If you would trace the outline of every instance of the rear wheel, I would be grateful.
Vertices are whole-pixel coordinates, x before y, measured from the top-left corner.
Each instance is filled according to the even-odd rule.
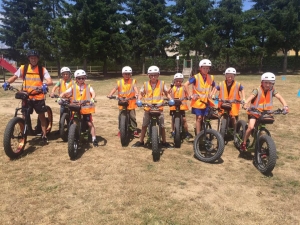
[[[215,130],[211,129],[208,129],[205,136],[204,131],[202,131],[195,137],[194,144],[194,153],[196,158],[201,161],[210,163],[215,161],[219,159],[222,155],[224,151],[225,143],[224,145],[224,140],[221,136],[220,133]]]
[[[160,156],[159,143],[159,139],[158,126],[152,126],[151,129],[151,139],[152,149],[153,161],[155,161],[155,162],[160,160]]]
[[[174,121],[174,144],[176,148],[180,148],[181,144],[181,134],[180,127],[181,129],[180,122],[180,118],[176,117]]]
[[[68,113],[63,113],[60,120],[59,128],[60,136],[64,142],[67,142],[68,140],[68,128],[70,120],[70,117]]]
[[[17,158],[23,153],[27,138],[27,137],[26,133],[24,136],[25,125],[25,121],[21,118],[17,117],[14,117],[14,118],[10,120],[5,129],[3,142],[4,148],[4,150],[7,156],[11,159],[15,159]]]
[[[236,128],[234,134],[234,145],[236,148],[236,149],[240,151],[240,147],[243,141],[247,128],[247,123],[243,120],[239,120],[236,125]]]
[[[267,175],[272,172],[276,164],[277,157],[275,144],[273,140],[270,136],[266,135],[259,136],[257,148],[255,152],[254,159],[254,164],[257,169],[263,174]]]
[[[79,142],[79,136],[77,124],[76,125],[75,123],[70,126],[68,136],[68,153],[71,160],[75,160],[78,154]]]
[[[222,119],[221,122],[220,129],[220,133],[224,140],[225,140],[225,136],[226,128],[227,120],[226,119]]]
[[[127,146],[128,144],[128,138],[129,140],[128,133],[129,133],[128,130],[127,118],[125,114],[122,113],[120,116],[120,138],[122,146]]]

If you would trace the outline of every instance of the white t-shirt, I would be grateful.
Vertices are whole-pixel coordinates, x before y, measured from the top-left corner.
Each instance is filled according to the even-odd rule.
[[[49,73],[46,68],[42,67],[45,68],[43,70],[44,72],[43,76],[45,80],[46,79],[51,78]],[[19,78],[22,76],[21,71],[21,67],[13,74]]]

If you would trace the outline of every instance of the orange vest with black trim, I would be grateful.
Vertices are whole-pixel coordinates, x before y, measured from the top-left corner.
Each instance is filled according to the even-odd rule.
[[[186,97],[187,97],[184,86],[180,86],[180,87],[173,86],[172,90],[171,88],[172,94],[173,99],[177,99],[176,98],[182,101],[182,104],[180,106],[180,110],[188,110],[187,100],[183,99]],[[176,106],[172,106],[171,105],[170,110],[176,110]]]
[[[196,100],[192,99],[191,102],[191,106],[194,108],[202,109],[206,108],[206,105],[205,104],[200,101],[202,101],[207,103],[208,101],[210,104],[210,105],[214,106],[214,104],[213,102],[208,100],[208,96],[212,86],[214,80],[214,76],[212,75],[207,74],[206,77],[206,82],[204,82],[204,80],[201,74],[199,73],[194,76],[195,78],[195,83],[193,86],[193,95],[197,95],[198,97],[198,99]]]
[[[230,93],[228,93],[226,81],[222,81],[224,82],[220,82],[219,87],[220,87],[219,98],[219,99],[226,100],[239,100],[241,99],[239,90],[240,88],[240,83],[239,83],[235,81],[233,83],[230,90]],[[230,112],[230,115],[233,116],[238,116],[240,108],[240,104],[238,103],[232,103],[232,108]],[[221,108],[222,103],[221,100],[218,104],[218,107]]]
[[[273,106],[273,94],[275,90],[274,89],[270,90],[267,91],[266,96],[262,87],[261,86],[257,88],[258,92],[258,93],[255,99],[253,100],[252,101],[250,107],[253,108],[251,107],[255,108],[260,111],[272,110]],[[247,112],[248,114],[253,115],[257,118],[260,116],[258,113],[252,112]]]
[[[145,94],[144,99],[145,103],[150,104],[161,104],[163,103],[164,87],[165,84],[164,81],[162,81],[158,80],[154,89],[153,90],[150,81],[146,82],[144,82],[144,92]],[[148,107],[144,107],[145,112],[146,111],[148,111],[151,109]],[[163,110],[163,106],[159,107],[159,110]]]
[[[136,80],[131,78],[130,78],[126,84],[124,79],[121,79],[117,81],[118,93],[118,97],[122,97],[129,98],[136,96],[135,95],[134,87],[136,83]],[[129,110],[135,109],[137,107],[136,103],[136,99],[133,99],[128,101],[129,104],[127,108]],[[119,105],[119,109],[121,109],[124,107],[120,106]]]
[[[25,78],[23,78],[22,90],[23,90],[30,94],[28,99],[43,100],[45,96],[44,95],[42,92],[36,91],[34,90],[37,88],[42,88],[43,83],[40,77],[39,72],[38,66],[35,66],[35,68],[33,70],[30,63],[28,66],[27,72],[25,76]],[[21,74],[24,74],[24,65],[22,65],[21,68]],[[43,71],[44,73],[44,69],[43,67]]]
[[[91,85],[84,84],[83,87],[82,91],[80,93],[80,87],[76,84],[74,82],[73,87],[73,100],[75,101],[79,101],[79,103],[83,102],[85,100],[89,100],[91,99],[90,86]],[[85,105],[81,106],[80,114],[88,114],[95,113],[95,108],[94,104],[88,104],[90,105]]]

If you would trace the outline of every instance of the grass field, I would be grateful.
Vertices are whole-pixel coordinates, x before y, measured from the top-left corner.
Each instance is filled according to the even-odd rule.
[[[0,147],[0,224],[146,224],[152,225],[165,224],[179,225],[187,224],[300,224],[300,184],[299,177],[300,171],[299,136],[300,99],[297,95],[300,85],[300,76],[287,76],[285,81],[278,75],[275,87],[288,103],[291,112],[286,116],[278,115],[274,124],[267,126],[275,140],[278,156],[277,163],[272,176],[265,177],[254,167],[251,160],[240,157],[232,142],[227,143],[221,160],[214,164],[203,163],[194,158],[192,142],[185,142],[180,149],[166,149],[159,162],[153,162],[150,148],[130,148],[138,139],[133,140],[129,147],[122,147],[119,139],[116,135],[118,131],[118,113],[117,102],[105,97],[115,85],[115,79],[89,81],[97,92],[97,102],[96,113],[93,117],[100,146],[96,148],[85,146],[78,160],[70,162],[67,151],[67,146],[55,132],[58,127],[59,107],[53,99],[47,98],[47,104],[51,106],[54,113],[54,127],[49,138],[50,143],[46,146],[40,145],[37,137],[29,137],[24,156],[11,162],[5,154],[3,148],[3,133],[6,125],[13,116],[19,101],[13,98],[15,93],[0,91],[1,142]],[[246,97],[250,94],[253,88],[258,87],[260,83],[260,76],[241,76],[235,77],[245,88]],[[165,122],[168,132],[168,141],[173,142],[169,137],[170,127],[170,116],[165,108]],[[192,133],[194,125],[194,116],[187,112],[189,129]],[[143,109],[137,109],[138,124],[141,128]],[[139,88],[143,81],[147,81],[147,76],[136,76]],[[168,85],[171,81],[172,76],[160,76]],[[240,119],[246,119],[246,112],[241,110]],[[279,100],[274,99],[275,109],[280,107]],[[220,75],[215,78],[218,83],[225,78]]]

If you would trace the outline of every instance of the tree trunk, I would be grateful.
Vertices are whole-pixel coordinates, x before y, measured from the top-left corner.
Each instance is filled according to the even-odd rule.
[[[107,74],[107,61],[108,60],[104,59],[103,64],[103,75],[106,76]]]
[[[286,49],[284,49],[284,55],[283,70],[283,75],[286,75],[287,71],[287,54],[288,50]]]
[[[83,70],[87,72],[85,73],[88,73],[87,68],[87,61],[88,60],[84,59],[83,64]]]
[[[60,72],[61,66],[60,61],[61,60],[57,59],[57,66],[58,70],[57,73],[59,79],[60,77]]]

